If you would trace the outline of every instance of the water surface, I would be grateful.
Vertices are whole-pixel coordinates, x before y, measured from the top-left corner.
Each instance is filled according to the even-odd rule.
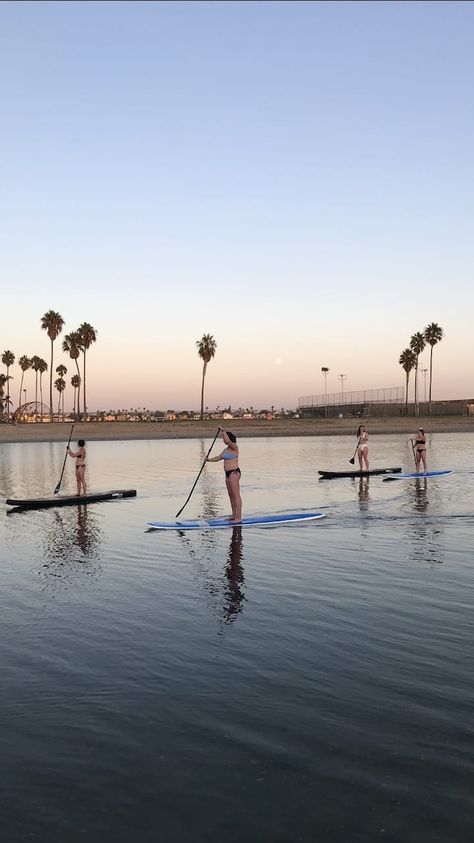
[[[0,515],[1,614],[0,663],[2,679],[0,714],[2,840],[105,843],[174,841],[312,841],[437,841],[461,843],[473,840],[473,602],[474,452],[469,434],[444,434],[429,438],[429,468],[455,468],[456,474],[438,479],[384,483],[382,479],[318,481],[317,469],[346,469],[355,447],[355,438],[337,437],[241,440],[242,489],[245,514],[324,508],[326,520],[296,527],[171,534],[146,533],[145,521],[172,519],[186,498],[211,442],[198,440],[91,443],[88,447],[88,478],[90,489],[137,488],[138,498],[88,506]],[[0,452],[0,498],[50,494],[59,479],[65,449],[60,444],[3,445]],[[229,513],[220,465],[207,466],[184,516],[213,517]],[[403,435],[371,438],[370,464],[411,466],[411,446]],[[72,459],[61,491],[75,492]]]

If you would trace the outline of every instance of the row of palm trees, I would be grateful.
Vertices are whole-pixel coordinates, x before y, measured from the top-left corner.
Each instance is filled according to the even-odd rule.
[[[418,386],[419,357],[427,345],[430,345],[429,386],[429,413],[431,413],[432,407],[432,385],[433,363],[433,352],[434,346],[440,342],[444,336],[444,330],[436,323],[432,322],[425,328],[423,332],[417,332],[411,337],[409,346],[400,354],[399,363],[405,371],[406,379],[405,408],[406,415],[408,412],[408,400],[409,378],[412,369],[415,373],[414,384],[414,401],[415,415],[419,415]]]
[[[83,419],[87,420],[86,369],[86,354],[91,346],[97,339],[97,330],[87,322],[83,322],[78,329],[65,335],[62,344],[62,349],[76,364],[77,374],[70,380],[74,390],[74,414],[76,418],[80,418],[80,388],[82,383],[83,407]],[[46,331],[51,343],[51,349],[49,371],[49,396],[50,420],[53,420],[53,383],[54,359],[54,343],[62,331],[65,324],[64,320],[58,312],[49,309],[41,319],[41,328]],[[31,368],[35,373],[35,406],[38,402],[38,374],[39,376],[40,399],[43,404],[42,387],[42,376],[48,369],[48,363],[38,356],[29,357],[24,355],[19,358],[18,363],[22,372],[20,385],[18,406],[22,403],[23,380],[26,371]],[[15,356],[12,351],[8,350],[2,353],[2,362],[6,368],[6,375],[0,374],[0,406],[6,404],[8,421],[10,417],[10,408],[11,404],[9,383],[11,379],[10,370],[15,361]],[[64,392],[66,385],[64,377],[68,369],[62,364],[55,369],[58,376],[54,383],[55,387],[62,398],[64,411]],[[79,359],[82,352],[82,376],[79,366]],[[6,390],[6,397],[2,398]]]

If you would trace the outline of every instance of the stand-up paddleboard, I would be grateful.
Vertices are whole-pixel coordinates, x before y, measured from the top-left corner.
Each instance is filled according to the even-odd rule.
[[[47,508],[78,504],[86,504],[110,500],[118,498],[127,498],[136,496],[137,492],[133,489],[127,490],[116,490],[100,493],[93,493],[82,496],[73,495],[67,496],[56,495],[55,496],[31,499],[7,499],[6,504],[20,510]]]
[[[346,471],[318,471],[318,473],[321,477],[321,479],[348,478],[354,478],[396,473],[402,471],[401,467],[394,467],[390,468],[381,468],[362,471],[358,470]]]
[[[384,478],[383,482],[404,479],[418,479],[448,475],[454,472],[451,470],[438,470],[440,471],[435,471],[416,473],[418,472],[399,474]]]
[[[308,513],[302,512],[300,513],[292,513],[245,517],[239,522],[233,522],[226,518],[220,518],[205,520],[185,520],[169,522],[146,522],[146,526],[153,530],[205,530],[247,527],[277,526],[305,522],[324,518],[325,514],[318,512]]]

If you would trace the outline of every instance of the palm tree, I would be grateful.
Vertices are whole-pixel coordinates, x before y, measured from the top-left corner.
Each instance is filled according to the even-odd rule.
[[[4,397],[3,399],[4,391],[4,386],[7,380],[5,375],[2,373],[0,373],[0,414],[3,414],[4,404]]]
[[[56,372],[59,376],[59,379],[63,379],[67,372],[67,368],[64,364],[60,364],[60,365],[56,367]],[[62,414],[64,417],[64,392],[66,387],[66,383],[64,380],[64,385],[61,390],[62,394]]]
[[[83,322],[77,332],[80,339],[80,347],[83,352],[83,409],[84,421],[88,420],[87,419],[86,385],[86,352],[97,339],[97,331],[89,323]]]
[[[48,310],[41,319],[41,328],[46,331],[51,342],[50,380],[50,421],[53,422],[53,351],[54,341],[61,332],[64,324],[64,320],[59,313],[52,310]]]
[[[430,345],[430,366],[429,389],[429,412],[431,415],[432,403],[432,367],[433,347],[444,338],[444,330],[436,323],[432,322],[424,329],[424,338],[426,343]]]
[[[208,363],[215,355],[217,344],[212,335],[208,334],[204,334],[201,339],[196,342],[199,357],[203,360],[202,385],[201,392],[201,419],[203,419],[204,411],[204,393],[205,377]]]
[[[6,366],[7,372],[6,376],[7,392],[6,400],[7,406],[7,421],[11,420],[10,419],[10,395],[9,382],[10,378],[9,373],[10,366],[12,366],[15,360],[15,356],[12,351],[6,350],[2,355],[2,363]]]
[[[406,385],[405,408],[405,415],[408,416],[408,400],[409,378],[410,372],[415,367],[416,357],[413,351],[409,347],[400,354],[399,363],[405,371],[406,377]]]
[[[76,418],[76,390],[78,397],[78,404],[79,402],[79,390],[81,381],[80,376],[76,374],[76,375],[72,376],[71,380],[71,384],[74,389],[74,405],[73,410],[74,418]],[[77,412],[79,412],[79,408],[78,406]]]
[[[18,362],[22,372],[20,387],[19,394],[19,399],[18,406],[22,405],[22,387],[23,383],[24,375],[27,370],[31,368],[32,364],[32,360],[24,354],[22,357],[20,357]]]
[[[38,383],[38,374],[40,370],[41,365],[43,361],[39,356],[35,355],[31,358],[31,366],[35,374],[35,420],[37,420],[37,413]]]
[[[62,345],[63,352],[69,353],[70,357],[75,363],[79,380],[79,387],[81,380],[80,371],[78,361],[80,355],[81,345],[81,339],[78,330],[65,335]],[[80,412],[80,391],[78,388],[77,399],[77,415],[79,418]]]
[[[415,386],[414,393],[415,411],[415,415],[419,415],[419,409],[417,397],[418,368],[419,362],[419,356],[423,351],[426,345],[424,337],[420,332],[416,332],[411,338],[410,343],[410,349],[414,352],[416,360],[415,361]]]
[[[40,358],[39,361],[40,384],[40,399],[42,405],[43,403],[42,379],[43,374],[48,370],[48,365],[44,359]],[[52,404],[51,406],[51,411],[52,409]]]
[[[60,377],[55,380],[54,384],[59,393],[58,410],[58,415],[60,414],[61,410],[61,398],[65,389],[66,385],[66,383],[62,377]]]

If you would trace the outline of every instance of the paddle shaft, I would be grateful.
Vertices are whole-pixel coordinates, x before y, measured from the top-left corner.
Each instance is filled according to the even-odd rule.
[[[357,451],[359,447],[360,442],[360,438],[359,438],[353,457],[348,461],[352,464],[354,464],[355,460],[355,457],[357,453]]]
[[[189,501],[200,477],[208,458],[211,451],[219,434],[221,429],[219,427],[205,458],[200,470],[192,487],[187,499],[182,507],[176,515],[176,519],[180,515]]]
[[[410,440],[412,446],[413,458],[414,458],[415,470],[417,467],[416,461],[415,446],[414,441],[415,440],[411,439]]]
[[[62,481],[63,476],[66,462],[68,453],[68,449],[70,444],[74,427],[74,423],[73,422],[71,429],[64,458],[60,479],[54,491],[55,495],[59,493],[60,488]]]

